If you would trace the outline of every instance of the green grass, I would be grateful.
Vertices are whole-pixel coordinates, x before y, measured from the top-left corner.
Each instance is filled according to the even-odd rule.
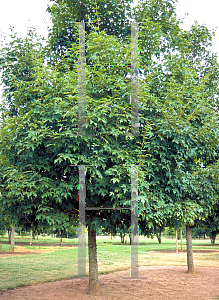
[[[2,244],[2,252],[6,252],[10,251],[10,247],[11,249],[10,245],[6,244]],[[1,245],[1,240],[0,243]]]
[[[33,239],[32,240],[33,244],[40,244],[44,243],[46,244],[48,243],[59,244],[59,238],[53,238],[49,236],[43,237],[45,236],[39,236],[39,237],[38,241],[37,238]],[[16,241],[20,243],[30,243],[30,238],[31,237],[27,236],[23,238],[21,236],[17,236],[16,234],[15,238],[15,242]],[[77,238],[71,239],[63,238],[62,240],[62,244],[69,243],[73,244],[77,244],[78,243],[78,239]],[[0,239],[0,243],[3,242],[8,242],[8,237],[6,235],[2,238],[1,236]]]
[[[0,257],[0,268],[1,272],[0,281],[0,291],[4,291],[36,283],[52,281],[77,277],[78,273],[78,251],[77,247],[71,247],[63,249],[64,243],[63,243],[62,247],[54,246],[55,252],[39,254],[29,254],[18,256],[14,256]],[[119,270],[128,270],[130,267],[130,247],[129,243],[121,245],[119,236],[111,240],[109,237],[98,237],[97,242],[98,256],[99,274],[105,274]],[[152,260],[156,259],[157,253],[155,256],[147,251],[155,251],[171,249],[175,249],[175,240],[162,238],[162,244],[158,244],[157,239],[148,239],[140,236],[138,249],[140,264],[148,265]],[[219,244],[213,247],[210,245],[210,241],[207,239],[205,240],[193,240],[193,249],[210,249],[219,250]],[[25,248],[30,249],[45,249],[48,247],[36,245],[39,243],[49,243],[54,244],[58,239],[40,237],[40,239],[33,241],[34,245],[32,246],[25,245]],[[219,261],[219,254],[213,254],[207,257],[203,257],[203,259],[211,259]],[[73,244],[78,243],[77,239],[66,240],[66,242]],[[10,245],[3,245],[3,249],[7,249],[10,250]],[[88,246],[87,248],[87,275],[88,273]],[[19,241],[29,242],[29,238]],[[183,248],[186,248],[184,238],[183,243]],[[182,265],[186,264],[182,260]],[[180,240],[179,242],[179,251],[180,249]]]
[[[72,248],[69,250],[58,250],[54,252],[50,253],[40,254],[30,254],[19,256],[9,257],[11,256],[0,258],[0,267],[1,271],[0,286],[0,290],[13,289],[20,286],[31,285],[29,284],[50,281],[72,277],[77,276],[77,248]]]

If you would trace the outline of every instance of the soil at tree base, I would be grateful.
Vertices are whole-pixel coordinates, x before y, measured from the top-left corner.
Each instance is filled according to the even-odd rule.
[[[139,277],[147,277],[147,279],[122,279],[130,276],[130,271],[121,271],[99,276],[100,292],[100,296],[92,296],[87,294],[88,290],[88,278],[79,278],[39,284],[34,285],[4,292],[0,296],[0,300],[57,300],[63,299],[87,300],[91,299],[104,300],[137,300],[141,299],[154,300],[212,300],[219,295],[219,268],[211,268],[195,267],[195,274],[190,274],[186,273],[188,267],[176,266],[141,266],[139,269]]]

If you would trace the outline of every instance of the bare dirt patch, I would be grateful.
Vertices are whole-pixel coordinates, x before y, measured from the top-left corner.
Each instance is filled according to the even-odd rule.
[[[1,253],[0,251],[0,257],[10,256],[14,256],[28,254],[39,254],[53,252],[56,250],[54,247],[48,247],[45,249],[27,249],[24,247],[16,245],[16,251],[15,249],[14,253],[8,252],[3,252]]]
[[[32,246],[48,246],[59,247],[60,245],[60,243],[34,243],[33,241]],[[30,246],[30,243],[28,242],[17,242],[16,240],[15,245],[15,246],[19,245],[20,246]],[[76,247],[79,245],[75,244],[73,245],[69,243],[63,242],[62,242],[61,246],[70,247]],[[8,242],[0,242],[3,244],[9,244],[9,245],[12,243]]]
[[[139,268],[139,276],[148,278],[146,279],[123,279],[121,278],[130,276],[130,271],[121,271],[99,276],[100,286],[100,296],[92,296],[87,294],[88,288],[88,278],[80,278],[47,283],[39,284],[8,291],[1,294],[0,297],[1,300],[33,300],[66,300],[73,299],[87,300],[91,299],[104,300],[135,300],[139,299],[156,300],[205,300],[214,299],[219,293],[219,268],[206,268],[196,267],[196,274],[190,274],[186,273],[187,268],[180,266],[143,266]]]
[[[186,266],[187,264],[187,255],[186,250],[177,252],[173,250],[162,250],[160,251],[151,251],[147,252],[148,256],[140,255],[139,253],[139,258],[141,262],[141,265],[145,266],[149,265],[152,266],[156,265],[165,266]],[[218,257],[214,257],[219,255],[219,251],[215,250],[211,249],[213,250],[197,249],[199,250],[193,250],[193,254],[195,267],[210,267],[219,268],[219,261]]]
[[[193,249],[193,253],[206,254],[219,254],[219,250],[209,249],[210,250],[206,249]],[[158,253],[156,254],[161,253],[176,253],[176,250],[172,249],[168,250],[164,250],[154,251],[150,251],[147,253]],[[187,253],[187,250],[185,249],[183,250],[178,250],[178,254],[183,253]]]
[[[59,247],[59,249],[64,249],[67,247],[76,247],[79,245],[65,244],[63,243],[62,245],[58,244],[54,244],[38,243],[32,244],[32,247],[38,247],[42,246],[47,248],[45,249],[29,249],[31,248],[26,249],[25,246],[29,246],[31,245],[27,242],[16,242],[15,245],[15,249],[14,253],[3,251],[5,252],[0,252],[0,257],[10,256],[14,256],[28,254],[41,254],[45,253],[54,252],[56,249],[55,248]],[[9,242],[5,242],[1,244],[10,244]]]

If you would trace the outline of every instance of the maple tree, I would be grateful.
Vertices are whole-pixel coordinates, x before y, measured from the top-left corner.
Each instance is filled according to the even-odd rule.
[[[158,228],[167,224],[172,226],[186,224],[187,229],[188,259],[188,271],[193,272],[194,268],[192,256],[191,239],[191,227],[197,219],[205,219],[210,215],[213,203],[218,202],[218,163],[209,164],[218,144],[217,111],[217,102],[219,70],[215,55],[210,52],[212,34],[205,26],[193,25],[190,31],[182,30],[176,16],[173,1],[150,0],[139,4],[134,10],[133,19],[139,23],[138,43],[139,51],[139,136],[132,136],[130,122],[132,118],[130,103],[131,61],[130,24],[126,26],[125,37],[121,35],[121,24],[113,31],[110,24],[99,26],[102,15],[98,15],[98,4],[104,9],[97,0],[93,12],[79,15],[69,23],[69,19],[79,2],[55,1],[49,10],[53,17],[53,25],[46,47],[31,29],[27,39],[22,40],[12,33],[12,42],[1,49],[1,59],[2,81],[4,85],[4,100],[1,107],[2,115],[0,153],[6,159],[1,166],[1,204],[8,215],[12,214],[19,223],[25,218],[27,223],[35,225],[35,230],[39,225],[63,229],[77,224],[79,207],[78,200],[78,165],[86,165],[86,206],[91,207],[130,207],[131,191],[130,165],[141,165],[138,169],[139,190],[138,201],[139,225],[141,234],[146,234],[152,226]],[[126,231],[131,225],[130,210],[100,210],[86,212],[86,224],[88,228],[89,250],[90,293],[99,293],[96,245],[96,228],[103,226],[107,232]],[[88,28],[86,36],[86,101],[87,111],[86,136],[78,135],[78,23],[73,22],[83,20],[88,21],[91,14],[93,25]],[[85,7],[89,8],[92,2],[88,1]],[[116,1],[109,2],[115,8]],[[120,9],[125,10],[123,1]]]

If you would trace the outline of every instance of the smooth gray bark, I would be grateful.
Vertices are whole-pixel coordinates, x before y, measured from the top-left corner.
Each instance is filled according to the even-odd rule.
[[[99,295],[99,288],[98,271],[97,254],[96,235],[96,229],[89,226],[88,227],[88,236],[89,256],[89,294],[95,295]]]
[[[11,234],[11,253],[14,253],[15,239],[15,227],[12,227]]]
[[[188,271],[186,272],[190,273],[194,273],[195,271],[194,269],[193,256],[192,243],[191,228],[189,225],[186,225],[186,234],[187,250],[187,261]]]

